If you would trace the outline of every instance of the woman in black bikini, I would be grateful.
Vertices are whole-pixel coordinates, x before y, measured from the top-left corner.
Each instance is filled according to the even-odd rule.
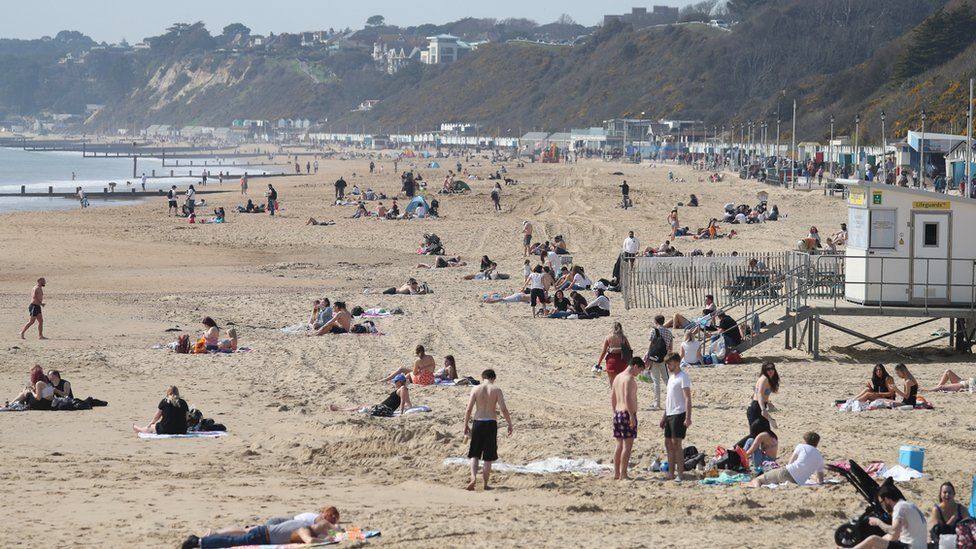
[[[753,397],[747,410],[747,418],[750,434],[739,441],[738,446],[745,449],[747,439],[756,438],[760,433],[772,431],[768,412],[770,404],[769,398],[772,393],[777,393],[779,389],[780,379],[774,362],[765,362],[762,367],[760,375],[755,384]]]
[[[865,401],[868,402],[878,399],[894,399],[896,390],[894,379],[890,375],[882,364],[876,364],[873,371],[871,380],[867,384],[867,388],[851,400]]]
[[[917,403],[918,384],[916,380],[905,365],[901,363],[895,366],[895,371],[898,376],[905,381],[904,390],[899,389],[897,386],[894,386],[895,393],[903,398],[902,405],[909,405],[913,406]]]
[[[940,486],[939,503],[934,506],[929,518],[929,523],[932,542],[938,544],[940,535],[954,535],[956,531],[956,525],[960,522],[969,518],[967,510],[963,505],[955,501],[956,492],[954,486],[951,482],[945,482]]]

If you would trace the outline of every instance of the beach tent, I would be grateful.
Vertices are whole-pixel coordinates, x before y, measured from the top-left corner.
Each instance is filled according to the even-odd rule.
[[[429,158],[432,156],[430,152],[426,151],[423,151],[420,153],[423,158]]]
[[[440,168],[440,164],[436,161],[433,161],[430,166],[433,169],[438,169]]]
[[[430,212],[430,206],[422,196],[415,196],[411,201],[405,208],[406,213],[413,214],[419,206],[423,206],[424,208],[425,215]]]
[[[454,184],[454,191],[459,192],[471,191],[470,186],[465,182],[460,180],[456,180]]]

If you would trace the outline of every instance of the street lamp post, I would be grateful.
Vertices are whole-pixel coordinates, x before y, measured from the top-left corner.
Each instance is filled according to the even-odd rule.
[[[857,179],[860,179],[860,170],[861,166],[860,164],[859,141],[859,130],[860,116],[858,113],[855,117],[855,139],[854,150],[855,174]]]
[[[830,117],[830,140],[828,148],[828,153],[829,171],[830,175],[833,175],[833,152],[832,150],[834,138],[834,124],[835,120],[833,114]]]
[[[881,144],[882,146],[881,153],[882,151],[881,162],[883,181],[887,182],[886,148],[885,125],[886,114],[883,109],[880,114],[881,122]]]
[[[924,107],[921,111],[921,128],[920,151],[920,159],[919,182],[923,189],[925,187],[925,166],[924,162],[925,128],[925,123],[927,116]]]

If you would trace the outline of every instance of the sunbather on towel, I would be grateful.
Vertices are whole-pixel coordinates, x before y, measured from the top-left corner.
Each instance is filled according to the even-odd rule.
[[[433,264],[419,263],[416,268],[425,268],[425,269],[454,267],[466,266],[466,263],[458,256],[445,259],[441,257],[436,258]]]
[[[345,302],[336,301],[334,305],[334,312],[333,317],[314,333],[314,335],[333,334],[342,334],[349,333],[352,322],[352,316],[347,310]]]
[[[974,378],[963,379],[950,369],[947,369],[943,374],[938,385],[929,389],[924,390],[929,391],[956,392],[967,391],[974,392]]]
[[[407,386],[407,378],[403,373],[398,373],[393,376],[392,381],[395,387],[394,391],[391,392],[383,402],[375,405],[364,405],[348,408],[341,408],[334,404],[330,405],[330,410],[334,411],[367,413],[373,416],[384,417],[392,417],[395,411],[399,409],[401,417],[405,410],[412,407]]]
[[[415,278],[410,278],[406,284],[398,288],[394,287],[389,288],[383,291],[382,294],[389,295],[422,295],[431,293],[429,288],[426,283],[420,284]]]
[[[189,408],[185,400],[181,398],[177,387],[171,386],[168,390],[164,399],[160,401],[157,411],[147,426],[143,427],[133,424],[132,428],[137,433],[181,435],[187,433],[187,415]]]
[[[529,303],[530,299],[530,296],[527,290],[526,291],[520,292],[503,297],[496,294],[489,296],[482,297],[482,303]]]
[[[415,384],[422,385],[430,385],[434,384],[435,378],[436,363],[433,357],[425,354],[425,349],[423,345],[418,345],[415,350],[417,358],[412,368],[399,368],[381,381],[386,382],[391,381],[396,376],[402,374],[406,374],[409,381]]]

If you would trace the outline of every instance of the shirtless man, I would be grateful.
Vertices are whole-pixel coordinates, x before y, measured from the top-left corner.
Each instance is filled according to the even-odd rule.
[[[348,311],[344,302],[337,301],[334,305],[334,316],[313,334],[316,335],[322,335],[327,333],[332,334],[342,334],[349,333],[352,321],[352,316]]]
[[[530,251],[533,229],[532,224],[527,220],[523,222],[523,231],[522,229],[523,236],[524,256],[528,256]]]
[[[25,332],[36,322],[38,326],[39,339],[43,340],[48,338],[43,336],[43,322],[42,307],[44,306],[43,297],[43,289],[46,285],[46,279],[42,277],[37,280],[37,283],[32,291],[31,298],[31,302],[28,309],[30,320],[23,328],[20,334],[21,339],[25,339]]]
[[[633,442],[637,435],[637,388],[636,377],[644,370],[644,363],[642,359],[634,357],[627,369],[616,376],[612,385],[611,405],[614,413],[613,422],[613,435],[616,440],[616,447],[613,460],[614,466],[614,480],[629,480],[628,471]]]
[[[497,415],[496,408],[500,408],[508,426],[508,436],[512,436],[513,424],[501,390],[493,385],[497,374],[491,369],[487,369],[482,372],[482,383],[473,388],[465,414],[464,435],[471,438],[468,457],[471,461],[471,480],[466,489],[473,492],[476,484],[479,460],[484,460],[483,474],[484,490],[491,490],[489,483],[492,463],[497,460]],[[474,413],[472,424],[472,412]]]

